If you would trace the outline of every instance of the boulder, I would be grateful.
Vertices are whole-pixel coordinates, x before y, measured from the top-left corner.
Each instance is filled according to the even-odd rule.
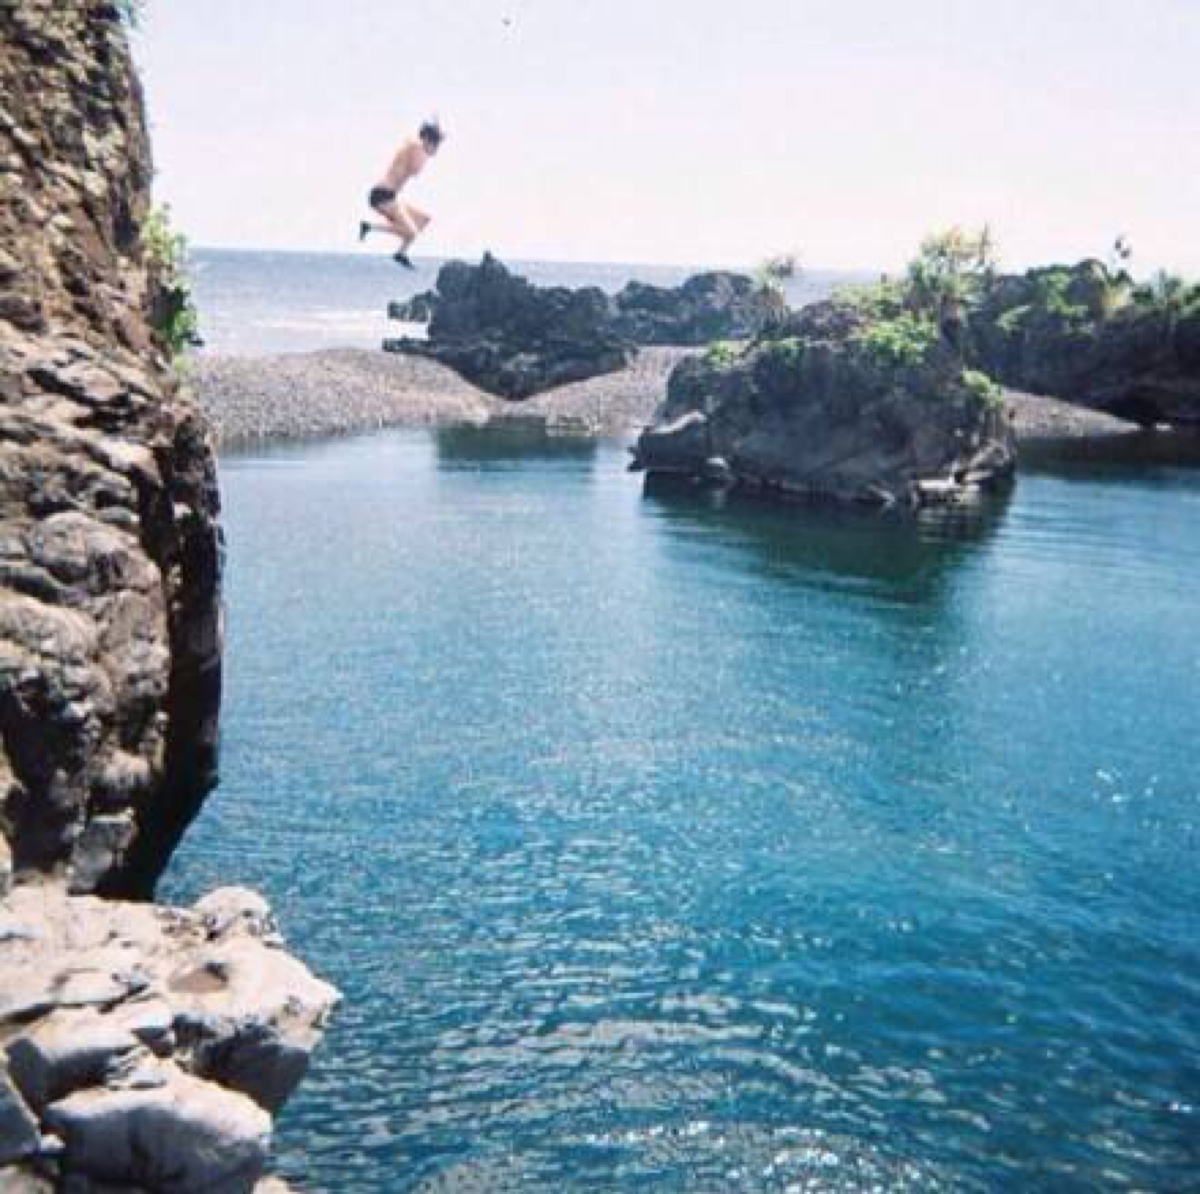
[[[159,1062],[154,1072],[125,1088],[100,1087],[82,1090],[53,1104],[46,1113],[47,1127],[65,1142],[64,1181],[83,1178],[127,1188],[134,1186],[166,1194],[241,1194],[253,1190],[262,1174],[269,1150],[270,1117],[248,1098],[190,1076],[168,1062]]]
[[[971,373],[935,330],[903,318],[899,323],[881,320],[851,304],[832,300],[795,313],[780,333],[738,349],[723,345],[681,362],[672,373],[665,402],[634,448],[634,466],[653,474],[676,474],[713,484],[763,490],[793,497],[821,497],[849,503],[913,506],[956,500],[1010,474],[1015,464],[1014,439],[996,389],[985,377]]]
[[[435,292],[389,309],[391,316],[408,320],[416,312],[431,312],[427,338],[393,338],[384,342],[385,350],[412,353],[438,360],[484,390],[510,400],[520,400],[553,387],[620,370],[631,362],[634,346],[615,330],[607,296],[598,288],[539,287],[509,272],[498,260],[486,253],[478,267],[452,261],[440,268]]]
[[[15,887],[0,905],[0,967],[6,999],[0,1007],[0,1165],[31,1160],[62,1178],[154,1190],[251,1190],[261,1173],[270,1136],[270,1114],[281,1106],[304,1073],[338,994],[285,951],[269,908],[259,896],[240,888],[220,889],[187,910],[69,895],[61,884]]]

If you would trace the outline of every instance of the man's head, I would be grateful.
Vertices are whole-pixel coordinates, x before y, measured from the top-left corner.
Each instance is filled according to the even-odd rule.
[[[445,137],[445,133],[437,120],[433,119],[425,122],[420,126],[419,136],[423,146],[429,154],[436,154]]]

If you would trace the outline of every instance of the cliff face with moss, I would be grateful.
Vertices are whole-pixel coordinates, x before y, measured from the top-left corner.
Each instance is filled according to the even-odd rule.
[[[3,0],[0,4],[0,652],[0,1189],[250,1192],[263,1174],[269,1154],[272,1116],[300,1079],[337,993],[284,951],[267,905],[251,891],[222,888],[185,911],[110,897],[147,895],[214,779],[221,662],[220,543],[215,465],[207,430],[173,376],[149,318],[163,294],[144,242],[151,168],[142,101],[118,9],[100,0]]]
[[[3,7],[0,53],[0,423],[0,824],[18,876],[63,875],[73,890],[146,894],[214,778],[220,670],[219,538],[214,460],[205,429],[174,379],[148,320],[155,280],[139,233],[148,211],[151,165],[142,101],[124,29],[112,4],[19,0]]]

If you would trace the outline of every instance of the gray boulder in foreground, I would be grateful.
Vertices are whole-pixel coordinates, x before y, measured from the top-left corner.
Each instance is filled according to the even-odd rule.
[[[830,301],[795,312],[781,333],[740,348],[723,344],[679,363],[669,379],[667,399],[634,448],[634,466],[653,474],[677,474],[720,485],[767,491],[784,496],[826,498],[849,503],[914,506],[955,500],[1011,474],[1015,463],[1014,438],[997,389],[984,377],[964,369],[956,353],[936,338],[899,339],[896,327],[879,328],[867,314],[846,303]]]
[[[212,893],[189,910],[68,895],[60,883],[13,888],[0,907],[0,1184],[39,1174],[83,1191],[104,1185],[160,1191],[249,1191],[262,1175],[270,1142],[271,1117],[299,1082],[338,994],[285,951],[266,903],[252,892],[231,887]]]

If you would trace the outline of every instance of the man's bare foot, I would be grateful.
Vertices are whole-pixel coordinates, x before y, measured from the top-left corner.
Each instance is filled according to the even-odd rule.
[[[365,221],[360,221],[358,238],[361,243],[366,238],[371,229],[371,227],[369,223]]]
[[[415,267],[404,250],[399,250],[394,255],[394,260],[401,265],[409,269],[415,269]]]

